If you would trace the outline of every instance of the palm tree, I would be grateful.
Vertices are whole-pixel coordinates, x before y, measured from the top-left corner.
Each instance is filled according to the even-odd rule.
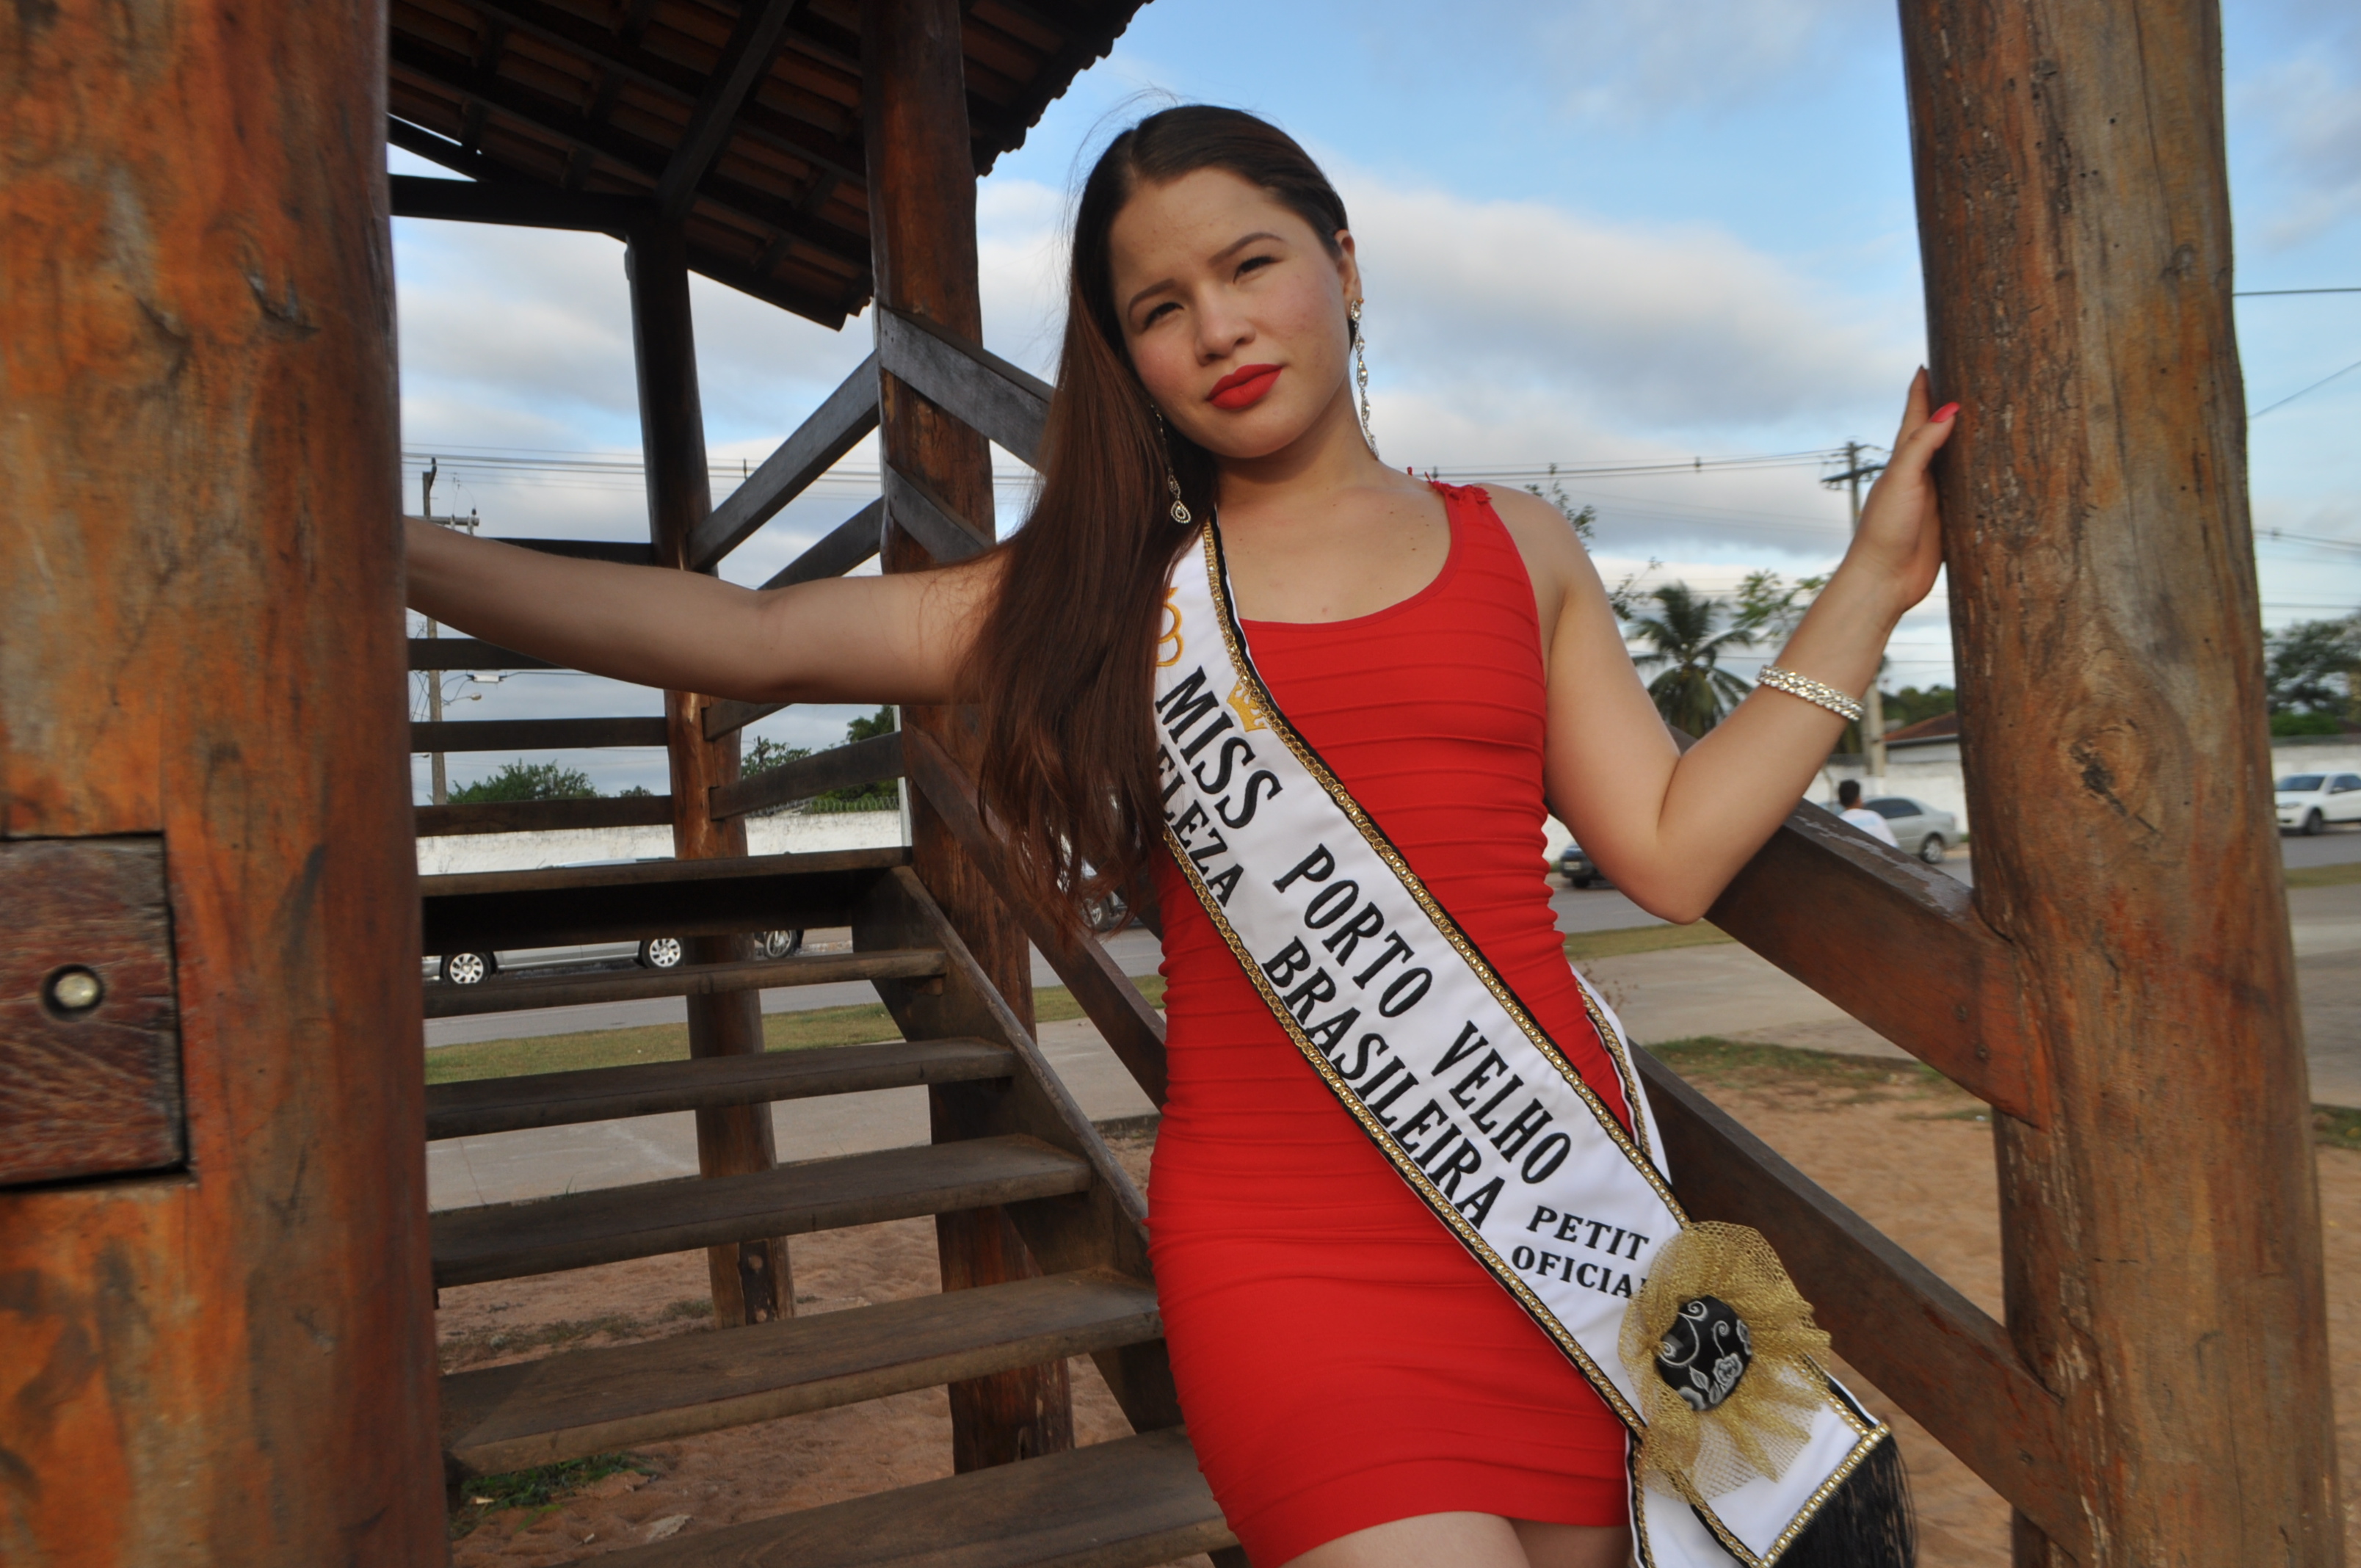
[[[1743,621],[1716,632],[1723,608],[1719,599],[1696,594],[1682,582],[1661,585],[1648,596],[1659,606],[1657,614],[1632,618],[1632,630],[1651,649],[1634,660],[1642,669],[1663,666],[1649,686],[1649,694],[1666,723],[1700,737],[1747,695],[1747,684],[1717,664],[1721,651],[1751,646],[1752,630]]]

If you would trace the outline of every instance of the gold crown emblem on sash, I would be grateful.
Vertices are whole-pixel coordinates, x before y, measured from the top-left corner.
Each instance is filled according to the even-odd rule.
[[[1168,668],[1177,663],[1183,655],[1186,645],[1181,634],[1182,614],[1175,600],[1176,592],[1169,590],[1163,600],[1164,620],[1160,626],[1156,646],[1158,655],[1156,664],[1158,668]],[[1165,651],[1169,645],[1170,651],[1168,655]]]
[[[1226,698],[1227,705],[1237,716],[1242,730],[1249,732],[1269,729],[1260,701],[1242,679],[1235,682]]]

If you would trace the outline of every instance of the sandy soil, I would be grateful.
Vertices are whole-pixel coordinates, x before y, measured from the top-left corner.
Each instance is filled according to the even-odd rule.
[[[547,1501],[511,1507],[464,1502],[454,1519],[454,1563],[522,1568],[592,1558],[608,1551],[949,1475],[948,1401],[939,1389],[645,1448],[608,1464],[623,1466]],[[2001,1278],[1990,1133],[1963,1095],[1886,1072],[1883,1064],[1850,1073],[1791,1073],[1743,1068],[1699,1072],[1700,1085],[1779,1150],[1987,1310],[1998,1314]],[[702,1255],[686,1255],[443,1292],[439,1320],[445,1367],[489,1365],[566,1347],[708,1331]],[[2361,1561],[2361,1304],[2351,1283],[2361,1278],[2361,1152],[2320,1149],[2349,1552]],[[799,1311],[819,1312],[925,1293],[937,1288],[931,1223],[906,1222],[796,1239],[792,1250]],[[1924,1568],[2007,1568],[2006,1505],[1906,1418],[1895,1415],[1921,1514]],[[1079,1442],[1106,1441],[1129,1431],[1087,1359],[1071,1364]],[[1148,1139],[1121,1141],[1117,1153],[1144,1184]],[[1849,1381],[1875,1409],[1893,1409],[1857,1376]],[[1848,1151],[1843,1168],[1828,1157],[1832,1146]]]

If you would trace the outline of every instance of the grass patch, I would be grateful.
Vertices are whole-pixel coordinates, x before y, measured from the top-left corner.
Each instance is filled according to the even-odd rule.
[[[1915,1062],[1852,1056],[1702,1036],[1645,1047],[1686,1080],[1703,1088],[1809,1094],[1825,1097],[1829,1106],[1914,1100],[1954,1102],[1949,1107],[1926,1113],[1927,1119],[1973,1119],[1985,1109],[1927,1066]]]
[[[650,1475],[660,1474],[655,1466],[638,1455],[620,1452],[570,1460],[518,1472],[478,1477],[462,1486],[459,1504],[450,1514],[450,1537],[456,1540],[474,1530],[489,1515],[513,1508],[549,1510],[561,1497],[618,1474],[629,1472]]]
[[[2285,872],[2285,884],[2290,888],[2321,887],[2361,883],[2361,862],[2345,863],[2288,869]]]
[[[489,1041],[434,1047],[425,1052],[425,1075],[428,1084],[680,1059],[688,1057],[686,1025],[666,1024]],[[763,1015],[765,1048],[769,1051],[817,1048],[898,1037],[889,1014],[882,1003],[872,1003]],[[1034,995],[1038,1022],[1049,1023],[1082,1017],[1082,1010],[1067,987],[1039,987]],[[1160,1005],[1165,983],[1160,976],[1149,975],[1133,981],[1153,1005]]]
[[[2361,1151],[2361,1110],[2316,1105],[2313,1109],[2314,1143],[2323,1146]]]
[[[1576,933],[1565,938],[1565,949],[1571,960],[1585,961],[1663,950],[1730,943],[1735,939],[1708,922],[1700,921],[1689,926],[1663,925]]]

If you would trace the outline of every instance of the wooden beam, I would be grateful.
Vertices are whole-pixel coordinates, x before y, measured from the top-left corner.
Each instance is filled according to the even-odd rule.
[[[2171,1561],[2324,1568],[2342,1560],[2330,1350],[2304,1053],[2274,810],[2246,473],[2245,399],[2235,337],[2220,16],[2207,0],[1912,0],[1902,11],[1935,400],[1960,400],[1959,428],[1938,465],[1981,914],[2019,953],[2024,1014],[2042,1036],[2053,1113],[2044,1129],[1997,1120],[2009,1327],[2026,1360],[2065,1402],[2060,1467],[2094,1541],[2082,1568]],[[2077,1549],[2037,1519],[2016,1530],[2016,1563],[2051,1568]]]
[[[769,71],[785,26],[801,0],[751,0],[743,6],[684,132],[657,183],[657,203],[667,222],[683,218],[696,199],[697,186],[731,136],[741,108],[759,81]]]
[[[415,808],[416,833],[420,838],[513,832],[555,831],[669,825],[673,806],[668,795],[641,795],[587,799],[474,803]]]
[[[752,266],[708,246],[693,244],[688,247],[689,263],[697,273],[834,330],[865,299],[866,286],[861,281],[840,297],[825,297],[782,286],[770,274],[793,236],[784,230],[774,230],[773,241]],[[432,130],[412,124],[396,115],[389,119],[389,143],[483,183],[526,190],[572,190],[571,182],[554,186],[529,178]],[[574,142],[565,181],[575,181],[595,150],[590,146]],[[602,124],[606,110],[595,102],[585,121]],[[627,170],[653,187],[653,179],[635,168]],[[800,214],[808,211],[807,203],[798,202],[794,208]],[[619,199],[642,201],[650,198],[628,197]]]
[[[2001,1324],[1835,1199],[1644,1049],[1634,1054],[1664,1139],[1665,1161],[1676,1192],[1692,1218],[1750,1225],[1771,1240],[1840,1354],[2018,1509],[2044,1520],[2062,1540],[2088,1545],[2063,1463],[2059,1402],[2026,1368]]]
[[[681,105],[696,105],[707,89],[708,77],[694,68],[641,47],[630,28],[620,34],[597,22],[544,0],[489,0],[472,8],[506,20],[517,30],[539,38],[599,69]],[[840,180],[861,182],[863,159],[860,145],[830,137],[818,127],[767,108],[757,101],[742,104],[739,119],[741,133]]]
[[[710,808],[716,819],[733,818],[842,789],[899,777],[904,770],[902,734],[897,731],[824,751],[713,790]]]
[[[666,738],[664,718],[601,718],[412,722],[410,727],[411,753],[663,746]]]
[[[1041,951],[1114,1051],[1153,1102],[1160,1108],[1168,1093],[1164,1020],[1096,939],[1085,933],[1077,936],[1028,903],[1011,903],[1034,946]],[[998,886],[1014,886],[1003,831],[979,809],[973,780],[929,734],[911,731],[904,752],[908,777]]]
[[[397,31],[390,43],[392,65],[448,92],[474,99],[569,147],[587,148],[656,188],[672,151],[664,144],[611,125],[592,120],[583,109],[495,71],[479,69],[468,57],[436,46],[415,35]],[[863,237],[811,214],[798,214],[791,203],[738,181],[708,173],[697,197],[760,226],[791,233],[841,258],[858,258]]]
[[[693,569],[708,570],[818,479],[878,425],[878,401],[875,357],[865,359],[719,507],[707,515],[689,537],[686,558]]]
[[[961,0],[865,0],[860,8],[859,55],[875,295],[880,304],[941,323],[972,341],[982,336],[975,221],[975,172],[970,148]],[[917,511],[906,498],[919,485],[934,512],[966,521],[966,554],[981,550],[995,531],[990,447],[981,434],[946,415],[889,372],[878,375],[881,456],[887,472],[885,571],[909,571],[957,557],[947,536],[924,548],[908,531]],[[980,865],[963,852],[950,828],[924,801],[910,802],[916,876],[1026,1032],[1033,1023],[1028,944]],[[954,1468],[966,1471],[1058,1451],[1072,1444],[1071,1395],[1062,1362],[951,1385]],[[1022,1277],[1034,1267],[1005,1214],[995,1212],[938,1220],[939,1254],[947,1289]],[[930,1090],[930,1116],[937,1139],[970,1136],[986,1113],[970,1095]],[[905,705],[903,729],[931,730],[956,754],[974,744],[962,715],[947,707]]]
[[[379,7],[219,2],[156,13],[40,5],[8,15],[0,166],[0,369],[6,407],[0,572],[0,837],[8,858],[148,852],[147,893],[120,900],[115,940],[169,917],[169,938],[140,969],[116,970],[129,949],[82,948],[106,986],[73,1031],[165,1025],[183,1098],[187,1169],[0,1188],[1,1556],[14,1568],[193,1563],[425,1563],[446,1560],[430,1282],[410,805],[406,767],[394,285],[375,106],[384,103],[386,18]],[[15,884],[0,895],[16,965],[60,938],[95,943],[103,932]],[[0,1100],[21,1111],[24,1075],[0,1065]],[[107,882],[84,864],[66,894],[92,896]],[[27,974],[12,967],[3,1008],[21,1007]],[[84,1072],[126,1065],[93,1047]],[[27,1043],[15,1016],[0,1024],[12,1049]]]
[[[399,217],[600,232],[621,237],[655,217],[655,203],[638,198],[568,192],[522,181],[494,183],[393,174],[390,179],[393,215]]]
[[[872,501],[807,550],[761,586],[767,590],[802,582],[843,576],[880,554],[885,514],[883,498]]]
[[[408,667],[412,672],[461,670],[544,670],[556,668],[551,662],[515,652],[487,641],[461,637],[409,638],[408,642]]]
[[[990,547],[990,535],[973,526],[924,480],[888,461],[884,471],[884,500],[888,516],[900,530],[926,551],[933,563],[946,565],[973,557]]]
[[[663,224],[634,236],[628,257],[633,341],[652,542],[661,566],[689,567],[694,536],[711,510],[709,472],[701,409],[686,247],[678,224]],[[743,859],[749,850],[742,819],[717,820],[707,806],[710,790],[737,782],[741,762],[738,734],[712,742],[703,733],[704,711],[713,699],[701,694],[667,690],[664,700],[675,858],[685,861]],[[794,1314],[794,1289],[785,1237],[776,1234],[718,1245],[708,1250],[708,1272],[717,1317],[724,1326],[757,1323]],[[772,1120],[762,1107],[704,1108],[696,1113],[700,1172],[705,1178],[739,1177],[770,1170],[776,1164]],[[690,997],[686,1002],[691,1057],[760,1056],[765,1048],[758,996],[750,992]],[[752,958],[743,936],[718,935],[690,939],[688,958],[698,965],[725,963]]]
[[[1851,830],[1817,805],[1802,804],[1730,884],[1708,913],[1714,924],[1994,1108],[2036,1126],[2045,1122],[2033,1038],[2019,1011],[2019,977],[2015,952],[1976,916],[1970,889],[1956,879]]]
[[[571,558],[602,560],[634,565],[653,565],[657,564],[653,548],[650,544],[623,541],[566,540],[505,536],[494,536],[494,542]]]
[[[1049,384],[943,327],[919,317],[880,306],[876,324],[879,366],[1030,466],[1038,466],[1038,454],[1052,389]]]

